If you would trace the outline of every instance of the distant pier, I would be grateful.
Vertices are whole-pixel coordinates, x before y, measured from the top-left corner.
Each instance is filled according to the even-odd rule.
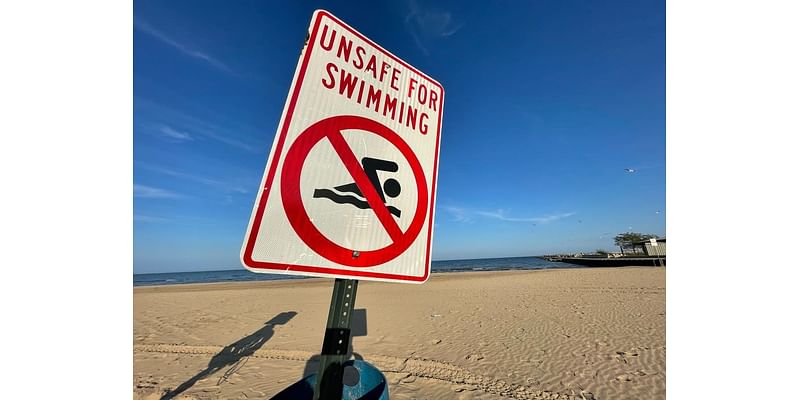
[[[571,256],[547,255],[539,257],[543,259],[554,262],[561,262],[586,266],[593,267],[610,267],[633,266],[666,266],[666,256],[656,257],[595,257],[583,256],[579,257]]]

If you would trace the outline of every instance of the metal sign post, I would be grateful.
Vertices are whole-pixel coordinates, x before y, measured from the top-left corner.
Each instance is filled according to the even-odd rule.
[[[313,399],[318,400],[340,400],[342,396],[343,384],[343,364],[348,356],[348,349],[351,330],[351,318],[354,307],[358,280],[336,278],[335,280],[322,348]]]
[[[377,44],[327,11],[316,9],[309,25],[306,44],[299,58],[284,109],[257,194],[240,255],[242,264],[252,272],[336,278],[317,374],[309,375],[280,393],[309,395],[313,385],[313,399],[337,399],[375,391],[388,400],[388,383],[378,369],[363,360],[348,360],[352,316],[358,280],[422,284],[430,277],[435,203],[445,90],[441,84]]]

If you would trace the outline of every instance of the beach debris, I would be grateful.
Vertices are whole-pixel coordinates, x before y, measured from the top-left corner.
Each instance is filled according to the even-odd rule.
[[[440,314],[431,314],[431,318],[435,318],[442,317],[442,315]]]
[[[622,362],[628,364],[628,360],[627,357],[635,357],[639,355],[637,352],[633,351],[623,352],[625,351],[617,351],[615,357],[618,362]]]
[[[435,345],[440,343],[443,341],[440,339],[434,339],[429,342],[430,344]]]
[[[470,361],[478,361],[484,359],[484,357],[480,355],[473,354],[469,355],[468,355],[464,358]]]

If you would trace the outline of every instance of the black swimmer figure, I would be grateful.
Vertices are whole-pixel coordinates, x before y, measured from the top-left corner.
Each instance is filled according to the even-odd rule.
[[[381,186],[377,171],[398,172],[398,166],[395,162],[367,157],[363,157],[361,161],[362,166],[371,183],[385,205],[387,196],[393,198],[397,197],[401,192],[401,187],[398,181],[392,178],[388,179]],[[369,203],[357,197],[349,195],[341,195],[329,189],[315,189],[313,198],[327,198],[339,204],[351,204],[361,209],[365,209],[370,208]],[[365,197],[356,183],[351,183],[334,187],[338,191],[344,193],[352,193],[362,198]],[[401,214],[400,210],[392,206],[387,206],[389,212],[399,218]]]

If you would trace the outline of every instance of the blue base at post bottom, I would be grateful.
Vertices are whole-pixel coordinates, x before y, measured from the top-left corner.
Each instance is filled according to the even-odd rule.
[[[358,372],[357,382],[347,382],[343,385],[342,400],[389,400],[388,384],[383,374],[376,368],[370,364],[362,360],[349,360],[344,363],[345,369],[349,366],[355,368]],[[313,374],[308,376],[288,387],[274,396],[271,400],[285,400],[294,399],[301,400],[312,399],[314,390],[316,383],[317,374]],[[346,383],[354,383],[351,387]]]

